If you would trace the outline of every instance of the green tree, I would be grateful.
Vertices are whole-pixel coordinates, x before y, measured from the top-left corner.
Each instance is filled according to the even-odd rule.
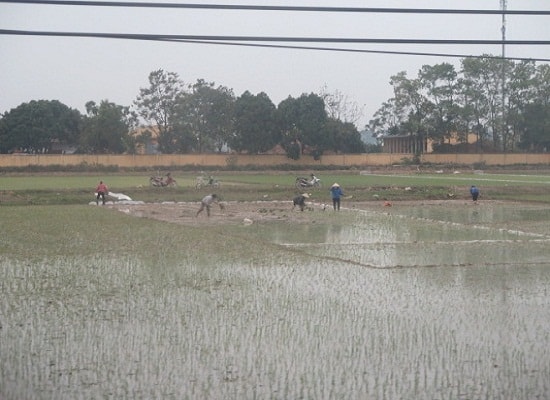
[[[402,72],[391,77],[390,82],[394,89],[394,94],[396,110],[396,114],[400,116],[406,115],[405,119],[401,117],[401,126],[395,131],[401,134],[413,135],[416,139],[414,152],[418,154],[424,152],[425,142],[429,134],[434,134],[434,132],[430,132],[428,121],[433,109],[433,105],[422,92],[422,82],[420,78],[412,79],[407,78],[406,73]]]
[[[77,143],[80,132],[81,115],[79,111],[72,109],[56,100],[33,100],[28,103],[24,103],[4,114],[0,126],[0,152],[5,153],[18,150],[34,153],[50,152],[53,144],[57,142],[62,144],[73,145]]]
[[[511,69],[511,61],[497,59],[488,57],[486,58],[467,58],[462,61],[462,74],[467,83],[470,88],[474,88],[481,93],[475,97],[484,101],[483,107],[487,112],[485,128],[492,138],[494,148],[499,149],[506,150],[507,139],[507,133],[506,118],[503,114],[504,106],[506,99],[502,89],[507,85],[506,80],[506,76]]]
[[[550,105],[550,64],[540,64],[536,69],[535,75],[533,81],[534,92],[533,94],[535,102],[545,105]]]
[[[409,79],[404,71],[392,76],[389,81],[393,88],[394,97],[384,103],[380,109],[376,111],[368,126],[377,137],[392,135],[408,135],[414,137],[414,153],[419,154],[425,150],[428,138],[441,143],[457,131],[459,125],[460,107],[455,100],[458,82],[457,74],[452,65],[446,63],[433,66],[424,65],[418,74],[417,78]]]
[[[457,133],[458,125],[458,105],[455,100],[457,85],[457,74],[452,64],[447,63],[443,63],[432,66],[424,65],[419,73],[419,80],[421,89],[423,90],[426,101],[426,105],[425,109],[429,110],[423,123],[424,127],[419,132],[425,131],[429,138],[438,141],[442,143],[445,139],[449,139]]]
[[[531,80],[531,100],[530,104],[526,104],[523,110],[522,126],[523,132],[520,143],[520,147],[524,149],[533,151],[546,152],[550,150],[550,65],[546,64],[542,64],[535,68],[534,74]]]
[[[326,124],[328,119],[323,99],[318,95],[312,93],[308,95],[303,93],[298,99],[290,97],[282,101],[277,108],[283,135],[283,146],[287,149],[294,147],[297,142],[301,143],[303,152],[305,146],[309,147],[315,153],[320,154],[330,146],[330,138],[327,137]]]
[[[168,72],[161,69],[149,73],[149,88],[141,88],[139,94],[134,102],[137,109],[138,114],[146,121],[157,131],[160,151],[166,153],[173,153],[178,151],[177,142],[178,142],[176,133],[173,128],[176,105],[180,102],[182,97],[186,95],[184,83],[179,78],[178,73]]]
[[[525,126],[526,110],[529,105],[536,103],[536,91],[534,83],[536,69],[534,61],[523,61],[518,63],[511,63],[508,65],[509,71],[509,78],[506,89],[507,99],[505,113],[505,121],[506,129],[504,130],[503,141],[506,149],[512,151],[516,150],[516,146],[523,140],[522,137],[525,133]]]
[[[524,149],[532,145],[532,135],[528,141],[523,137],[528,131],[545,132],[526,119],[545,111],[545,105],[550,97],[550,69],[546,64],[536,67],[533,61],[514,62],[487,56],[480,58],[469,58],[462,60],[462,69],[459,76],[452,65],[444,63],[433,66],[423,66],[416,79],[409,79],[404,72],[392,76],[390,81],[394,90],[394,97],[384,103],[369,123],[369,127],[377,136],[390,135],[413,135],[417,137],[418,146],[423,145],[426,137],[440,144],[452,137],[458,137],[459,141],[466,142],[468,135],[473,132],[477,134],[479,150],[487,147],[486,143],[492,138],[492,149],[507,151],[514,151],[519,142]]]
[[[457,95],[460,106],[458,109],[457,124],[459,134],[475,133],[476,137],[476,145],[480,151],[484,146],[484,142],[488,139],[489,135],[486,123],[489,112],[485,94],[482,92],[472,80],[466,78],[460,77],[457,83]]]
[[[327,121],[326,128],[327,133],[326,137],[331,139],[327,141],[327,150],[331,149],[336,152],[347,153],[363,153],[366,151],[366,147],[364,143],[361,139],[361,135],[354,124],[350,122],[342,122],[341,120],[329,118]]]
[[[82,134],[80,140],[80,151],[93,154],[104,153],[121,153],[128,152],[133,153],[135,148],[134,141],[129,133],[134,124],[135,118],[130,112],[128,107],[117,105],[106,100],[102,100],[99,105],[92,101],[86,103],[87,116],[84,118]]]
[[[240,152],[245,151],[252,154],[262,153],[268,151],[280,142],[280,132],[277,121],[275,106],[266,93],[261,93],[254,95],[247,91],[236,99],[234,107],[234,133],[229,142],[230,147],[235,150]]]
[[[396,135],[400,134],[400,130],[403,125],[405,117],[404,115],[398,113],[395,98],[392,98],[382,103],[381,107],[374,113],[373,118],[368,122],[367,128],[372,131],[375,137],[381,137],[389,135]]]
[[[191,88],[191,92],[180,98],[174,113],[174,125],[177,138],[198,152],[221,151],[232,133],[234,97],[232,90],[223,86],[215,87],[215,84],[199,79]]]
[[[540,152],[547,152],[550,148],[550,105],[546,104],[546,105],[538,103],[539,104],[530,104],[525,109],[523,124],[524,133],[520,143],[520,147],[526,150]]]

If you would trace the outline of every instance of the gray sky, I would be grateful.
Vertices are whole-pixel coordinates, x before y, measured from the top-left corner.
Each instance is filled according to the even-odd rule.
[[[458,66],[460,60],[455,58],[259,48],[232,46],[107,39],[0,35],[0,114],[31,100],[58,100],[85,113],[85,102],[106,100],[129,107],[143,87],[148,87],[149,72],[159,69],[177,73],[185,83],[194,83],[198,78],[232,88],[237,97],[247,90],[253,93],[265,92],[276,105],[289,96],[297,97],[304,93],[319,93],[324,86],[329,93],[340,92],[349,100],[364,108],[364,115],[357,124],[361,130],[382,103],[393,96],[388,78],[401,71],[407,71],[409,77],[415,77],[421,66],[449,62]],[[43,31],[62,31],[157,34],[369,38],[441,39],[501,39],[501,16],[344,13],[162,9],[37,5],[0,3],[0,29]],[[322,0],[220,1],[180,1],[176,3],[354,7],[483,9],[500,9],[500,0],[431,1],[427,0]],[[468,54],[501,54],[501,46],[340,44],[313,43],[308,46],[380,50]],[[550,16],[510,16],[506,17],[506,38],[510,40],[550,40]],[[506,47],[506,56],[550,59],[550,46],[510,46]],[[508,10],[550,10],[550,0],[508,0]],[[303,43],[286,43],[295,47]]]

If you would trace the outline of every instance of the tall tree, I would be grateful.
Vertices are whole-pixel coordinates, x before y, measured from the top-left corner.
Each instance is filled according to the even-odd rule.
[[[457,131],[458,123],[457,119],[458,115],[458,105],[456,104],[455,97],[457,81],[457,74],[452,64],[447,63],[443,63],[432,66],[424,65],[419,73],[419,80],[421,89],[423,90],[426,101],[429,106],[425,109],[432,110],[426,116],[425,126],[428,127],[426,134],[432,139],[442,141],[445,139],[450,139]]]
[[[190,94],[181,97],[175,110],[174,124],[177,132],[182,133],[184,138],[192,138],[192,148],[198,152],[221,151],[226,143],[232,131],[234,96],[231,89],[221,86],[215,87],[215,84],[199,79],[191,88]]]
[[[533,81],[534,91],[533,95],[536,103],[539,103],[543,105],[550,105],[550,64],[540,64],[536,69],[535,75]]]
[[[327,115],[323,99],[318,95],[312,93],[308,95],[304,93],[298,98],[289,97],[281,102],[277,107],[283,134],[283,146],[290,149],[298,140],[303,146],[307,146],[320,154],[330,146],[330,141],[327,135],[326,129]],[[301,148],[303,153],[304,147]]]
[[[459,104],[457,122],[458,135],[466,135],[473,132],[476,136],[476,145],[480,151],[489,135],[486,123],[488,119],[487,116],[489,114],[488,107],[488,103],[485,95],[472,80],[466,78],[460,77],[457,82],[457,96]]]
[[[280,139],[280,131],[277,123],[276,108],[270,98],[263,92],[256,95],[251,94],[249,91],[246,91],[236,99],[234,107],[234,134],[229,141],[231,148],[239,152],[244,151],[254,154],[265,152],[269,150],[279,143]]]
[[[524,61],[517,63],[487,56],[480,58],[470,58],[462,60],[462,69],[458,75],[452,66],[446,63],[433,66],[423,66],[416,79],[408,79],[404,71],[390,78],[394,91],[394,97],[384,103],[374,116],[369,125],[376,135],[401,134],[415,135],[419,138],[427,137],[440,142],[452,136],[465,143],[468,133],[477,133],[479,150],[486,148],[485,143],[492,138],[492,149],[507,151],[514,151],[519,142],[525,149],[531,145],[522,137],[530,128],[531,132],[545,132],[526,120],[528,114],[542,116],[547,108],[538,106],[548,103],[550,96],[550,67],[543,65],[538,67],[531,61]]]
[[[77,143],[80,132],[81,115],[79,111],[72,109],[56,100],[33,100],[28,103],[24,103],[4,114],[0,126],[0,152],[5,153],[16,150],[21,150],[29,152],[50,152],[54,142],[72,145]]]
[[[502,149],[506,142],[505,137],[506,136],[503,112],[505,99],[503,95],[503,75],[509,70],[507,61],[493,58],[467,58],[462,61],[462,70],[463,76],[469,87],[475,88],[482,93],[476,97],[485,101],[483,108],[487,110],[486,130],[491,134],[494,147]]]
[[[367,128],[373,132],[373,136],[379,138],[388,135],[396,135],[400,134],[400,130],[404,123],[406,116],[399,112],[398,114],[395,97],[383,102],[381,107],[374,113],[373,118],[368,122]]]
[[[347,153],[365,153],[366,147],[356,126],[350,122],[343,122],[337,119],[329,118],[326,125],[327,137],[327,150],[330,149],[336,152]]]
[[[390,83],[393,87],[397,115],[406,115],[400,127],[399,131],[416,137],[414,153],[423,153],[427,136],[435,134],[429,131],[428,119],[433,109],[433,105],[421,91],[422,83],[420,78],[409,79],[404,71],[395,75],[390,78]]]
[[[80,140],[81,151],[88,153],[122,153],[127,152],[132,153],[135,151],[134,142],[129,133],[134,124],[135,118],[130,112],[128,107],[117,105],[106,100],[102,100],[99,105],[92,101],[86,103],[87,116],[84,118],[82,134]]]
[[[546,64],[537,66],[531,81],[532,95],[530,104],[526,104],[523,111],[522,123],[523,133],[520,144],[522,148],[533,151],[546,152],[550,151],[550,65]]]
[[[526,150],[540,152],[548,152],[550,149],[550,105],[546,104],[537,103],[527,105],[524,112],[524,118],[522,122],[524,132],[520,143],[520,147]]]
[[[524,133],[524,123],[526,107],[535,102],[535,94],[536,90],[533,83],[535,78],[536,69],[534,61],[523,61],[518,63],[512,63],[508,64],[509,71],[507,84],[505,92],[507,99],[504,118],[506,128],[504,131],[503,139],[504,147],[510,151],[514,151],[521,138]]]
[[[134,103],[140,116],[151,125],[158,133],[159,150],[166,153],[173,153],[177,151],[175,133],[173,129],[173,122],[176,106],[186,93],[184,83],[179,78],[178,73],[168,72],[160,69],[150,73],[149,78],[149,88],[140,88],[140,92]]]

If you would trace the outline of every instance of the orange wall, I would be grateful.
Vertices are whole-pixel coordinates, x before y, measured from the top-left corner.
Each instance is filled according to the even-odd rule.
[[[299,160],[292,160],[283,155],[250,155],[216,154],[156,155],[61,155],[53,154],[41,155],[24,155],[20,154],[0,155],[0,167],[48,166],[52,165],[73,166],[85,163],[91,165],[117,165],[122,168],[128,168],[168,166],[186,166],[190,165],[219,167],[256,165],[258,166],[299,165],[308,166],[316,165],[323,166],[383,166],[403,163],[403,159],[411,160],[412,156],[407,154],[372,153],[374,154],[357,154],[325,155],[319,160],[315,160],[310,156],[304,156]],[[484,163],[488,165],[545,164],[550,165],[550,154],[506,154],[426,154],[421,156],[422,162],[437,164],[471,165],[475,163]]]

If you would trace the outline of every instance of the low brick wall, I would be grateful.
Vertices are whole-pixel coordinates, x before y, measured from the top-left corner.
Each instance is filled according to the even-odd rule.
[[[380,153],[371,154],[352,154],[324,155],[318,161],[310,156],[304,156],[297,160],[290,159],[284,155],[249,155],[227,154],[129,155],[68,155],[48,154],[26,155],[22,154],[0,155],[0,168],[8,167],[47,166],[57,165],[64,166],[74,166],[83,164],[108,166],[116,165],[122,168],[144,168],[162,166],[168,167],[195,166],[203,166],[224,168],[233,166],[238,167],[243,167],[251,165],[264,167],[269,166],[289,165],[298,166],[336,166],[351,167],[386,166],[403,163],[403,159],[412,159],[412,154]],[[421,156],[422,162],[436,164],[472,165],[478,163],[483,163],[487,165],[550,165],[550,154],[515,154],[505,153],[501,154],[426,154]]]

